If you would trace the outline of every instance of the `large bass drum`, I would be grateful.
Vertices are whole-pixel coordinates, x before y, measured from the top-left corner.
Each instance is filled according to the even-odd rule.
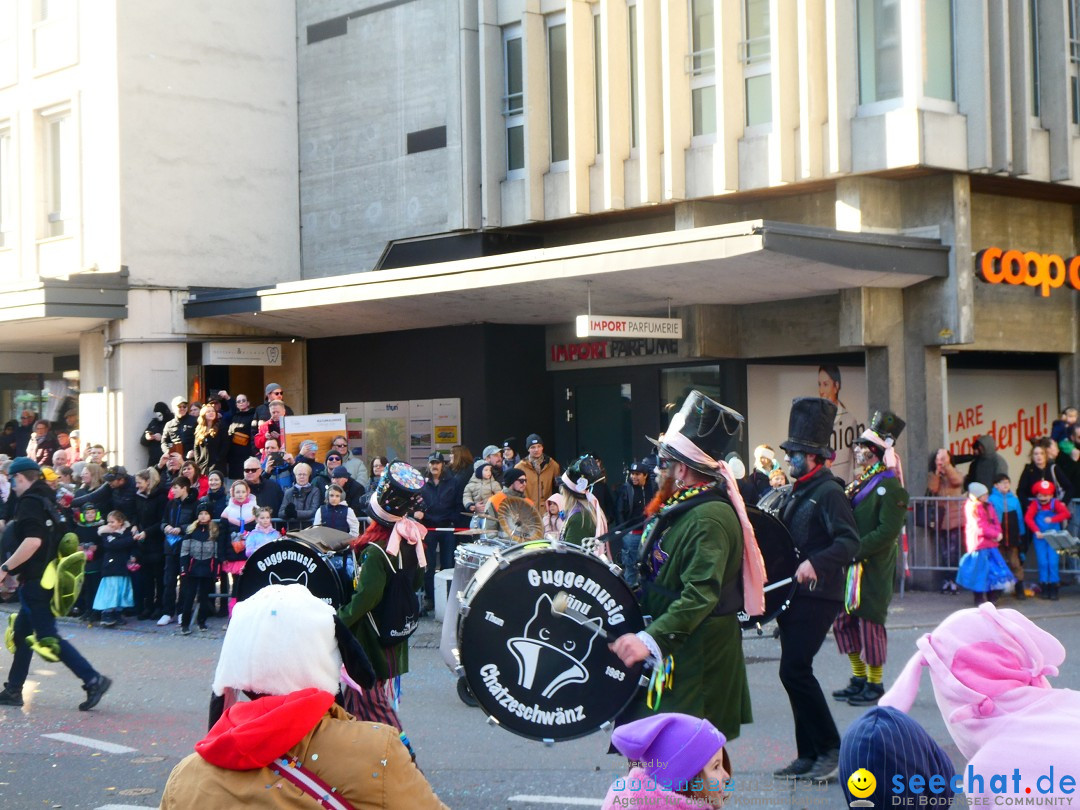
[[[761,626],[772,620],[789,608],[797,590],[797,584],[793,578],[800,562],[800,556],[787,528],[779,519],[761,509],[747,506],[747,514],[754,531],[765,565],[766,574],[765,613],[759,616],[750,616],[740,610],[738,617],[743,628],[760,630]]]
[[[352,595],[351,557],[342,551],[330,551],[309,540],[294,538],[286,538],[261,545],[247,561],[236,587],[237,600],[244,600],[267,585],[296,583],[304,585],[313,595],[337,609]]]
[[[491,721],[523,737],[548,742],[573,739],[604,728],[633,700],[642,679],[642,663],[628,669],[609,648],[605,633],[614,637],[643,630],[644,620],[632,593],[614,569],[595,557],[559,543],[537,541],[498,551],[478,569],[462,596],[458,632],[458,653],[463,674],[471,691]],[[552,603],[559,591],[568,594],[568,606],[582,615],[580,620],[552,614]]]

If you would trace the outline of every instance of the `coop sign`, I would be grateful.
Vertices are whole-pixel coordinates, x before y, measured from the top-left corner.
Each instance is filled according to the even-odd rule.
[[[650,338],[681,339],[683,323],[681,318],[658,318],[631,316],[594,315],[589,314],[576,316],[576,337]]]
[[[1067,259],[1057,254],[1044,254],[1031,251],[1022,251],[1014,249],[1004,250],[998,247],[989,247],[979,252],[976,257],[976,274],[985,282],[991,284],[1006,284],[1036,288],[1042,297],[1049,297],[1051,289],[1067,287],[1080,292],[1080,254]]]

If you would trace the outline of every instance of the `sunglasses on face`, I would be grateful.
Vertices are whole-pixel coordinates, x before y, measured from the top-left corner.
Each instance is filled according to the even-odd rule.
[[[278,391],[274,391],[269,395],[274,396],[283,396],[283,392],[279,390]]]
[[[260,470],[260,468],[256,467],[244,467],[244,474],[256,472]]]

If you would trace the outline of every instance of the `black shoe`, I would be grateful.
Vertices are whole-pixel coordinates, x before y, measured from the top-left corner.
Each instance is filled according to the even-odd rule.
[[[832,692],[832,697],[839,701],[844,701],[861,693],[867,683],[867,679],[853,676],[846,687]]]
[[[80,617],[84,615],[84,611],[80,606],[76,606],[71,608],[68,615],[76,618]]]
[[[773,772],[774,777],[780,779],[795,779],[809,773],[816,763],[816,759],[805,757],[801,757],[794,760],[786,766]]]
[[[21,690],[15,691],[5,687],[0,693],[0,705],[7,706],[15,706],[20,707],[25,705],[21,694]]]
[[[1059,601],[1059,587],[1058,583],[1051,583],[1049,586],[1049,599],[1053,601]]]
[[[1015,598],[1019,601],[1025,600],[1027,598],[1025,590],[1023,581],[1018,581],[1015,587],[1014,594]]]
[[[106,676],[100,675],[93,681],[89,684],[84,685],[84,689],[87,693],[87,699],[78,706],[79,711],[88,711],[96,706],[104,695],[112,685],[112,680]]]
[[[202,624],[198,626],[199,631],[202,632],[207,632],[208,630],[209,629],[207,625]]]
[[[102,619],[99,624],[100,627],[109,628],[115,627],[117,625],[117,621],[110,617],[111,618]]]
[[[1040,599],[1049,599],[1049,586],[1047,583],[1043,583],[1039,582],[1039,593],[1038,595]]]
[[[876,705],[881,697],[885,694],[883,684],[877,683],[877,684],[867,682],[861,692],[848,698],[847,703],[852,706],[867,706]]]
[[[805,775],[807,779],[820,782],[832,782],[837,780],[838,776],[838,772],[839,750],[833,750],[818,757],[815,761],[812,768]]]
[[[137,615],[137,619],[140,621],[145,621],[151,618],[151,614],[149,610],[144,609],[140,611]]]
[[[192,634],[191,628],[187,627],[182,627],[180,631],[180,635],[187,636]]]

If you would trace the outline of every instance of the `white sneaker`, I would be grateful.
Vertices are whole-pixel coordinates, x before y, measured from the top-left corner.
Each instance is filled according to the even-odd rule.
[[[172,616],[165,614],[156,622],[157,626],[167,626],[172,620]]]
[[[182,625],[183,619],[183,618],[182,614],[178,614],[176,617],[176,622],[178,626]]]

